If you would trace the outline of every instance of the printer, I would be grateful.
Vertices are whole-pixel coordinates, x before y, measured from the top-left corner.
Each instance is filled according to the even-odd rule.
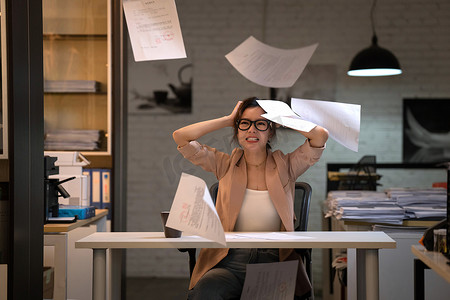
[[[55,166],[59,167],[59,174],[48,175],[50,179],[58,179],[61,181],[74,176],[74,179],[63,183],[61,185],[67,192],[70,196],[67,198],[61,198],[58,204],[80,206],[90,206],[90,180],[89,175],[83,174],[83,167],[89,165],[90,161],[85,158],[80,152],[67,152],[45,151],[44,156],[56,157]]]

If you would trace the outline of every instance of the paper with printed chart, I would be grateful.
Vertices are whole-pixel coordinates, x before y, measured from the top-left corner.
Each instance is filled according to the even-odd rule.
[[[319,44],[314,44],[306,47],[294,49],[282,49],[273,47],[265,44],[251,36],[225,56],[235,69],[250,81],[263,86],[277,88],[285,88],[293,86],[303,71]]]
[[[136,62],[152,60],[171,59],[185,58],[186,56],[180,25],[174,0],[153,1],[151,0],[142,0],[140,1],[124,1],[123,6],[134,56]]]
[[[289,261],[270,263],[248,264],[243,289],[240,300],[266,299],[277,300],[289,300],[294,299],[296,281],[298,265],[298,261],[294,260],[295,261]]]
[[[302,131],[308,132],[317,125],[319,125],[327,129],[331,138],[347,148],[356,152],[358,151],[360,125],[361,105],[326,101],[291,98],[291,108],[284,102],[276,100],[257,100],[260,106],[265,110],[266,114],[261,115],[264,117],[283,126]]]
[[[179,183],[170,211],[166,226],[182,231],[184,233],[200,236],[216,242],[226,246],[226,241],[223,228],[206,184],[202,179],[186,173],[182,173]]]

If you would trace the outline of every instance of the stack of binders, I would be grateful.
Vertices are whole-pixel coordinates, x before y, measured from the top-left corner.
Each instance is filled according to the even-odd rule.
[[[111,219],[111,205],[112,201],[111,196],[111,169],[84,169],[83,174],[89,176],[90,186],[90,198],[89,205],[94,207],[98,209],[107,209],[109,210],[107,219]]]

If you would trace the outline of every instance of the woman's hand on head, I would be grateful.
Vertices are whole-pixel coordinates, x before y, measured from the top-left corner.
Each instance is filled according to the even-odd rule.
[[[173,138],[177,145],[181,147],[187,144],[192,141],[196,140],[205,135],[211,132],[227,127],[232,127],[234,124],[234,120],[237,114],[242,103],[240,100],[235,107],[230,115],[195,123],[178,129],[173,132]]]
[[[242,104],[242,101],[238,101],[231,114],[229,115],[228,116],[229,122],[229,126],[232,127],[234,123],[234,121],[238,113],[239,109]]]

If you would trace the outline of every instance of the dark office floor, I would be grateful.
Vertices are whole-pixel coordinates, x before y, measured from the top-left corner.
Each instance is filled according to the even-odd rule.
[[[189,282],[189,278],[127,278],[126,283],[127,283],[126,290],[126,300],[171,300],[186,299]]]

